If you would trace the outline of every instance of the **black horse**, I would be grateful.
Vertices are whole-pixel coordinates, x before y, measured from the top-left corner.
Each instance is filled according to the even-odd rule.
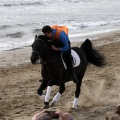
[[[69,75],[66,69],[64,68],[63,63],[61,59],[61,55],[60,52],[52,50],[51,45],[52,44],[56,45],[55,44],[55,43],[50,42],[48,38],[43,35],[38,35],[40,36],[36,36],[35,39],[34,43],[32,44],[32,48],[31,63],[33,64],[37,63],[37,62],[39,59],[42,66],[41,73],[41,74],[43,78],[42,82],[38,90],[38,93],[43,100],[44,98],[44,108],[48,108],[49,106],[49,101],[50,97],[51,89],[53,85],[58,85],[59,87],[59,91],[55,96],[50,104],[50,106],[53,106],[59,99],[62,94],[65,90],[65,83],[71,80]],[[76,85],[75,96],[74,102],[72,107],[76,108],[81,89],[80,89],[83,77],[85,73],[88,63],[90,63],[98,67],[104,66],[105,64],[105,60],[104,56],[97,51],[98,50],[93,49],[91,41],[88,39],[86,39],[85,42],[83,42],[80,48],[78,47],[72,47],[72,48],[79,56],[81,61],[79,66],[75,67],[75,72],[79,81]],[[43,90],[47,87],[47,91],[45,96],[43,93]]]

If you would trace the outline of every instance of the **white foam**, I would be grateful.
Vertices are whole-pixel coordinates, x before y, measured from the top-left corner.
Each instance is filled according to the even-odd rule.
[[[17,42],[12,41],[4,43],[0,43],[0,51],[13,49],[22,47],[31,45],[33,43],[34,39],[30,39],[29,41],[23,42],[25,41]]]
[[[70,38],[75,37],[86,36],[98,34],[110,32],[118,30],[119,29],[106,29],[108,30],[95,31],[84,33],[77,34],[73,34],[69,35]]]

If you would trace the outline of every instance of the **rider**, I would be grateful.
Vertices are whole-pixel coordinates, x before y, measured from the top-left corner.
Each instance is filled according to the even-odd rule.
[[[67,69],[70,76],[74,83],[77,83],[78,81],[78,80],[75,74],[72,62],[73,58],[72,60],[71,51],[70,43],[67,33],[67,27],[65,32],[64,30],[63,30],[58,27],[60,26],[49,27],[51,26],[47,25],[42,28],[42,33],[43,31],[44,35],[50,38],[54,41],[58,41],[62,43],[63,46],[61,47],[56,47],[53,45],[51,46],[53,50],[60,51],[62,54],[62,56],[67,66]]]

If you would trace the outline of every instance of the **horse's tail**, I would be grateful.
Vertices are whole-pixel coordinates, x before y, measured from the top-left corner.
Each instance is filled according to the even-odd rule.
[[[88,62],[96,66],[101,67],[99,66],[104,66],[105,64],[105,57],[100,53],[98,52],[100,51],[95,50],[92,46],[92,44],[90,40],[88,39],[86,39],[84,43],[83,42],[80,48],[84,51],[84,52],[86,56]]]

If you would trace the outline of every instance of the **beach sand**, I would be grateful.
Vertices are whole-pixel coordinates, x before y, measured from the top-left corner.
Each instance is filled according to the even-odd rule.
[[[53,109],[59,108],[63,110],[70,111],[74,118],[74,120],[104,120],[105,113],[109,111],[114,111],[115,108],[118,102],[118,95],[120,92],[120,31],[111,32],[92,36],[87,36],[87,38],[96,38],[96,40],[92,40],[93,46],[98,50],[105,55],[107,64],[103,68],[99,68],[93,65],[89,65],[85,74],[81,88],[81,94],[79,98],[78,108],[75,110],[71,109],[72,103],[74,98],[75,84],[72,82],[66,83],[66,90],[63,94],[60,100],[56,105]],[[0,120],[31,120],[32,116],[42,110],[43,105],[43,101],[41,101],[37,93],[37,90],[40,84],[39,80],[41,77],[40,72],[41,64],[33,65],[30,63],[31,49],[30,47],[23,47],[25,48],[16,49],[5,51],[0,52],[0,109]],[[58,87],[54,86],[51,95],[51,99],[58,91]],[[71,46],[80,46],[82,42],[73,42]],[[78,37],[76,41],[80,38]]]

